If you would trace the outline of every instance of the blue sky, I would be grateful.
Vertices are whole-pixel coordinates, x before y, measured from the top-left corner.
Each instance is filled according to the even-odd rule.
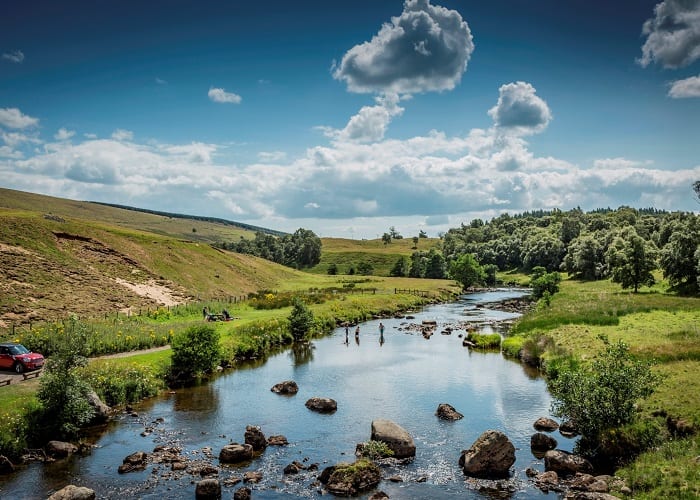
[[[630,1],[496,1],[436,0],[325,2],[89,1],[60,2],[30,0],[8,4],[0,18],[0,186],[76,199],[118,203],[157,210],[221,217],[288,231],[304,226],[323,236],[375,238],[392,226],[409,237],[423,230],[432,236],[474,218],[537,209],[633,206],[675,210],[698,210],[690,185],[700,178],[700,0]]]

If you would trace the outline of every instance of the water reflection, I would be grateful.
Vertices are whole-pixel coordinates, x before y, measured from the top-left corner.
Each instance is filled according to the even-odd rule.
[[[295,368],[313,361],[314,357],[314,351],[315,347],[312,342],[295,342],[292,347],[290,354],[292,358]]]

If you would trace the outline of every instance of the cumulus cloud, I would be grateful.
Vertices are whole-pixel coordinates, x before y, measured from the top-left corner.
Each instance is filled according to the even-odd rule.
[[[266,162],[278,162],[284,160],[287,156],[285,152],[281,151],[274,151],[270,152],[259,152],[257,155],[259,161]]]
[[[643,26],[643,34],[648,37],[642,47],[642,57],[637,60],[644,68],[654,61],[666,68],[677,68],[689,65],[700,57],[700,0],[665,0],[655,6],[654,11],[654,17],[647,20]]]
[[[392,119],[396,116],[400,116],[405,109],[398,105],[400,97],[396,94],[388,94],[383,96],[379,96],[375,98],[377,105],[373,106],[363,106],[356,115],[352,116],[344,129],[338,130],[326,128],[324,132],[326,136],[342,141],[361,142],[374,142],[383,139],[388,126]]]
[[[333,77],[346,83],[349,91],[356,92],[378,92],[409,93],[450,90],[458,84],[474,49],[471,32],[468,25],[457,11],[431,4],[429,0],[406,0],[401,15],[390,19],[370,41],[354,46],[344,56],[333,72]]]
[[[23,129],[37,126],[39,122],[39,119],[24,114],[17,108],[0,108],[0,126],[13,129]]]
[[[3,60],[7,60],[14,63],[22,63],[25,58],[25,57],[24,53],[20,50],[16,50],[11,52],[2,54],[2,58]]]
[[[133,132],[128,130],[121,129],[117,129],[112,133],[111,137],[116,140],[119,141],[129,141],[133,140]]]
[[[527,134],[542,131],[552,119],[551,112],[546,102],[536,95],[536,90],[531,84],[520,81],[503,85],[499,89],[499,96],[497,104],[487,112],[494,121],[496,126]]]
[[[59,141],[66,141],[68,140],[75,135],[75,131],[72,131],[62,127],[57,132],[54,136],[55,139]]]
[[[672,82],[667,95],[672,98],[689,98],[700,97],[700,74],[699,76],[691,77],[685,79]]]
[[[227,92],[222,88],[210,88],[208,92],[208,96],[211,101],[218,103],[226,103],[239,104],[242,100],[241,96],[234,93]]]

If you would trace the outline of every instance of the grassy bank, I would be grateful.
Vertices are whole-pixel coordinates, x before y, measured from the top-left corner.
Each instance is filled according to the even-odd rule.
[[[683,419],[700,430],[700,304],[700,298],[679,296],[665,292],[662,284],[634,295],[609,281],[585,282],[566,280],[561,283],[561,291],[553,296],[550,307],[534,309],[519,321],[512,330],[513,335],[503,342],[505,355],[516,356],[541,363],[545,371],[555,372],[563,363],[585,364],[604,348],[602,336],[613,342],[620,340],[629,345],[632,356],[654,363],[654,371],[660,375],[661,383],[653,394],[638,405],[642,419],[660,419],[659,415]],[[672,441],[644,454],[619,473],[628,478],[636,498],[663,498],[671,491],[674,498],[696,498],[700,484],[697,461],[698,435],[685,440]],[[674,471],[667,475],[657,471]]]

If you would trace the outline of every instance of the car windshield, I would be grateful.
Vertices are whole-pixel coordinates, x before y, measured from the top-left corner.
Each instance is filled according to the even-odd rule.
[[[10,354],[15,355],[17,355],[26,354],[30,352],[27,348],[22,345],[14,345],[8,347]]]

